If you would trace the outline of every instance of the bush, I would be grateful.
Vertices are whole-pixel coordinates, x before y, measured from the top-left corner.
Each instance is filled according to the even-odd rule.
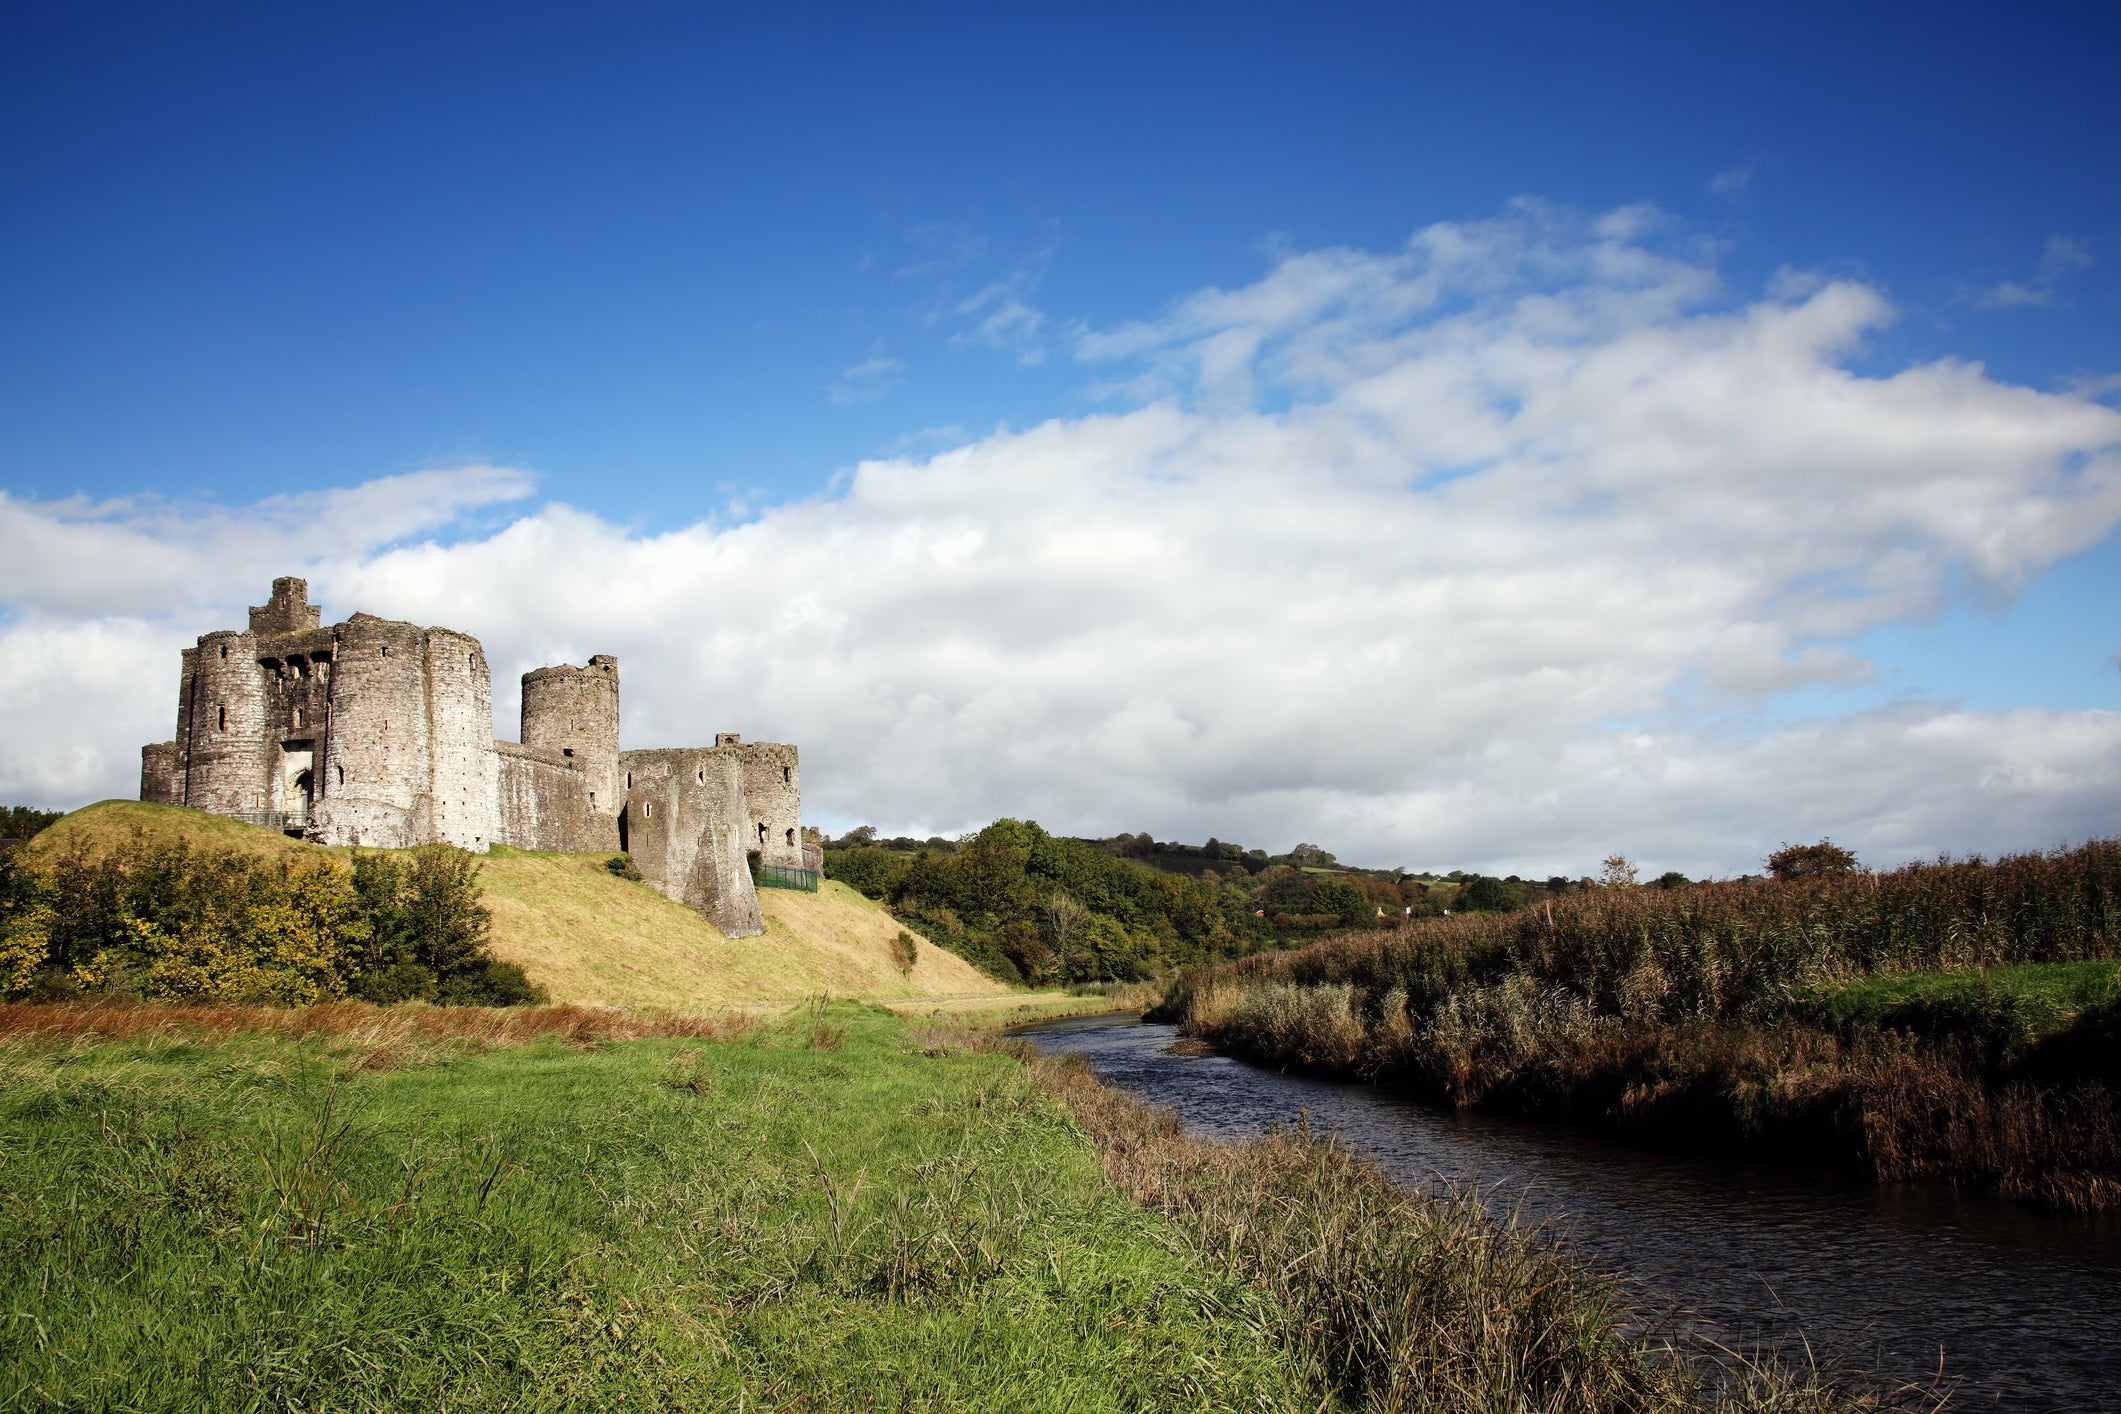
[[[476,860],[462,850],[442,845],[404,853],[359,852],[349,870],[331,857],[265,859],[237,850],[198,849],[185,842],[153,848],[139,834],[104,855],[78,848],[36,865],[0,858],[0,996],[48,998],[79,994],[295,1005],[346,998],[502,1005],[544,999],[518,966],[496,961],[485,952],[491,917],[479,900]]]
[[[630,854],[622,852],[609,858],[605,864],[605,868],[616,877],[633,882],[644,882],[644,877],[636,864],[631,859]]]

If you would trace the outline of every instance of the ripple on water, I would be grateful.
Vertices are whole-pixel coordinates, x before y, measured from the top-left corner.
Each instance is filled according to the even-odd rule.
[[[1805,1337],[1813,1349],[1911,1379],[1944,1366],[1961,1381],[1955,1409],[2121,1410],[2121,1224],[2055,1217],[1929,1188],[1885,1187],[1839,1175],[1669,1154],[1570,1131],[1425,1109],[1370,1088],[1281,1074],[1220,1057],[1177,1054],[1175,1027],[1095,1016],[1044,1023],[1019,1033],[1047,1052],[1085,1055],[1101,1079],[1174,1110],[1191,1131],[1236,1139],[1304,1120],[1351,1143],[1397,1181],[1423,1189],[1472,1182],[1494,1209],[1513,1209],[1563,1229],[1592,1263],[1634,1281],[1646,1306],[1694,1312],[1727,1345]]]

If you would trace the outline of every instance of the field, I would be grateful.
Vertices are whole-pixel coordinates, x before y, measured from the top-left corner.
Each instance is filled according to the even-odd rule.
[[[1342,1152],[1294,1135],[1237,1147],[1202,1144],[1068,1064],[1032,1060],[972,1031],[914,1030],[877,1007],[807,1005],[770,1019],[548,1008],[460,1009],[344,1003],[304,1009],[57,1004],[0,1009],[0,1409],[1381,1410],[1857,1409],[1861,1393],[1742,1364],[1705,1383],[1695,1359],[1646,1338],[1613,1289],[1540,1236],[1487,1225],[1475,1206],[1400,1195]]]

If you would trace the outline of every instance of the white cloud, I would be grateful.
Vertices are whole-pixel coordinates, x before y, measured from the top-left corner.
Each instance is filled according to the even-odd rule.
[[[971,329],[952,338],[957,344],[980,343],[1015,354],[1020,365],[1033,366],[1043,361],[1045,353],[1041,335],[1047,323],[1046,315],[1023,301],[1016,281],[992,283],[958,304],[956,313],[979,320]]]
[[[2096,262],[2084,242],[2065,236],[2052,234],[2047,241],[2036,274],[2027,282],[2003,281],[1983,292],[1978,303],[1993,308],[2052,305],[2055,301],[2061,282],[2069,276],[2091,267]]]
[[[903,382],[905,366],[901,360],[879,354],[847,368],[827,392],[830,399],[835,405],[871,401],[881,397]]]
[[[1749,162],[1714,174],[1706,188],[1713,196],[1736,197],[1748,189],[1756,173],[1757,163]]]
[[[1645,209],[1588,220],[1526,203],[1493,221],[1427,228],[1398,250],[1295,252],[1245,289],[1201,291],[1152,320],[1076,335],[1078,356],[1147,381],[1147,405],[862,464],[835,494],[652,536],[550,503],[492,533],[412,545],[408,531],[522,484],[519,473],[468,471],[340,494],[403,507],[361,541],[323,540],[277,502],[234,513],[0,502],[0,549],[95,533],[95,555],[56,551],[4,583],[0,665],[45,664],[36,686],[0,701],[0,795],[58,804],[131,790],[137,742],[168,733],[178,641],[238,618],[273,573],[305,572],[334,617],[359,608],[477,632],[493,660],[504,727],[515,673],[544,662],[620,655],[631,746],[702,742],[717,728],[801,743],[812,817],[932,833],[1013,812],[1068,832],[1126,829],[1278,847],[1309,838],[1358,861],[1577,873],[1616,847],[1661,869],[1743,871],[1778,842],[1830,833],[1879,863],[1947,850],[2041,846],[2113,828],[2121,713],[1967,712],[1937,703],[1786,722],[1772,694],[1870,673],[1843,641],[1881,623],[1933,613],[1960,581],[2004,594],[2121,523],[2121,414],[2081,395],[2036,393],[1954,360],[1861,377],[1842,362],[1892,311],[1866,286],[1782,278],[1760,298],[1733,300],[1705,255]]]

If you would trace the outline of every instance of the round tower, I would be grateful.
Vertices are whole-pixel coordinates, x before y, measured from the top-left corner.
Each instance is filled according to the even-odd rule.
[[[224,631],[207,634],[198,640],[188,716],[187,771],[183,803],[215,814],[234,815],[269,810],[269,770],[265,684],[252,633]]]
[[[591,658],[587,667],[560,665],[540,668],[522,676],[521,740],[524,746],[560,751],[575,760],[586,776],[594,811],[616,818],[619,808],[619,681],[615,657],[598,655]]]
[[[326,844],[401,847],[426,842],[432,831],[432,751],[426,671],[426,635],[419,626],[358,614],[334,628],[329,668],[329,732],[312,812],[313,833]]]

